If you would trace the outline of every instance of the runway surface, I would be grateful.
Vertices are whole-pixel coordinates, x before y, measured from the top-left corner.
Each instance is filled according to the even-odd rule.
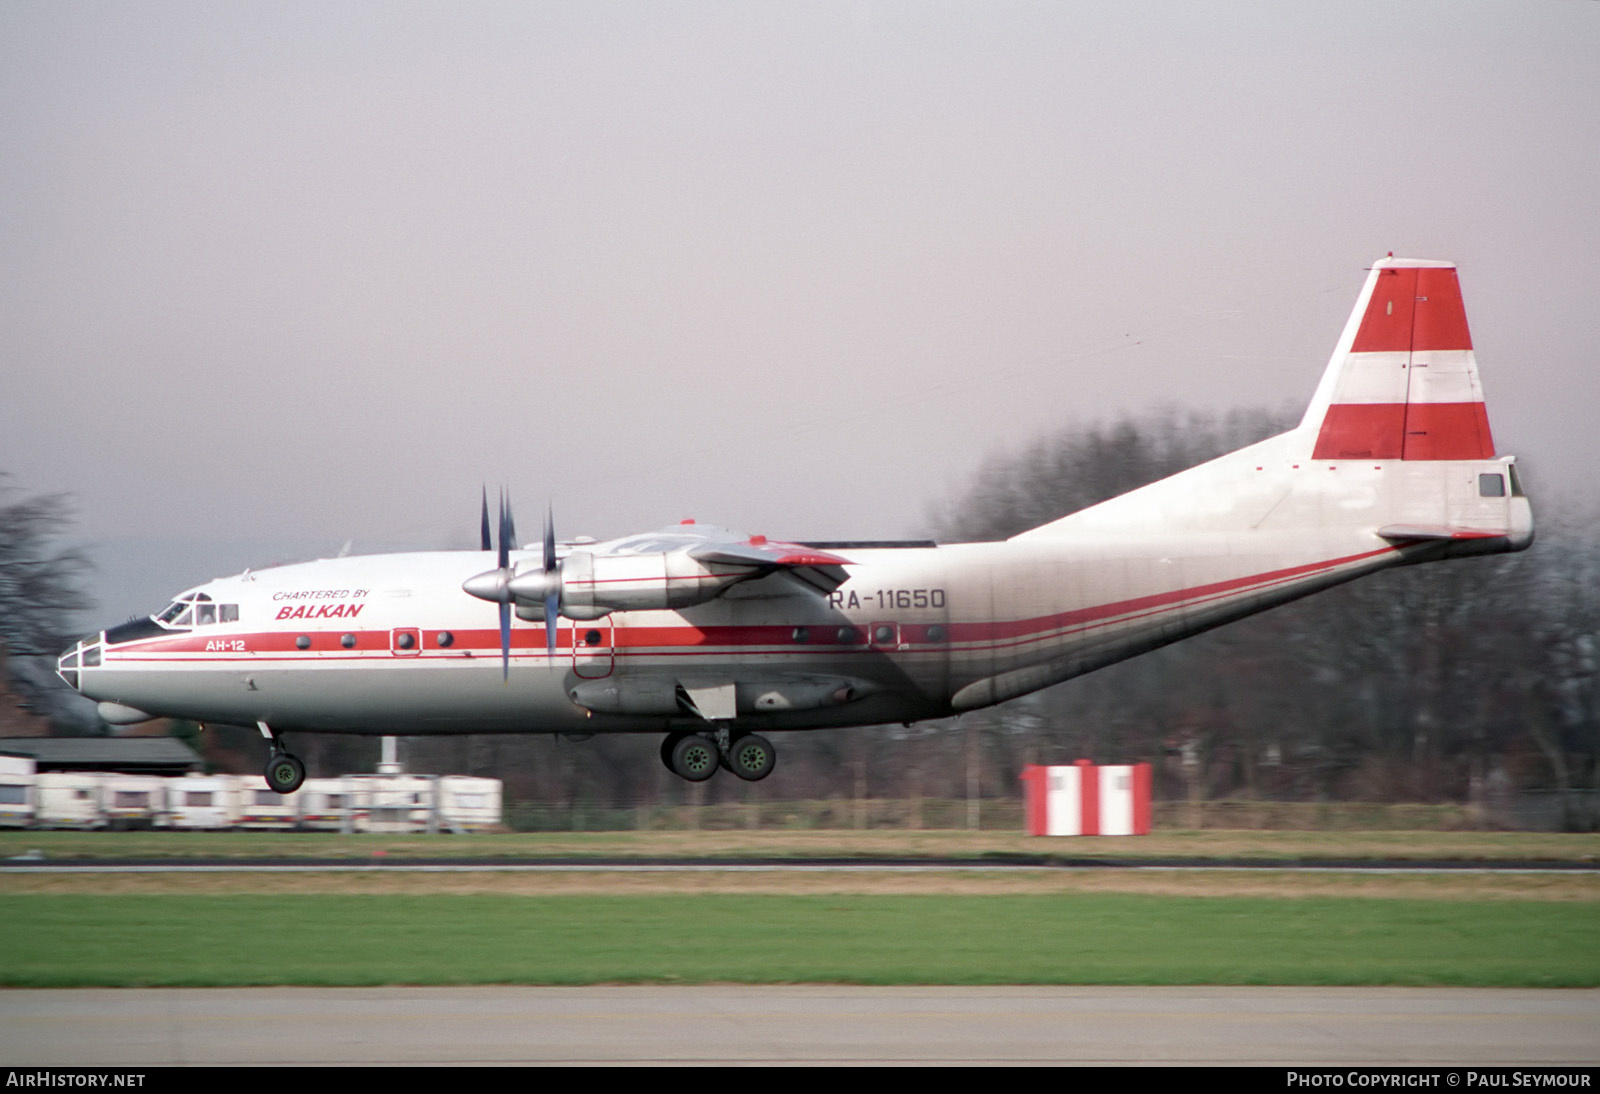
[[[1458,1067],[1500,1065],[1593,1065],[1600,1062],[1600,990],[1217,987],[1112,987],[871,988],[832,986],[572,987],[0,990],[0,1064],[102,1066],[313,1064],[554,1064],[973,1063],[1387,1065]]]

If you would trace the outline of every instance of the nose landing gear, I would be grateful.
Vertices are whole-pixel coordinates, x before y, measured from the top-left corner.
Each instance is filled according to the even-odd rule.
[[[301,786],[305,778],[305,766],[299,758],[285,750],[281,740],[265,722],[258,722],[258,727],[264,737],[270,742],[272,750],[264,772],[264,778],[269,788],[282,795],[290,794]]]

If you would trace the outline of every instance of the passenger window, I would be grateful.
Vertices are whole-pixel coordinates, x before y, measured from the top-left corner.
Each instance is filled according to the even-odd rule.
[[[222,604],[220,608],[219,620],[223,623],[230,623],[237,622],[239,618],[239,606],[236,604]]]
[[[1481,497],[1505,497],[1505,483],[1502,475],[1494,473],[1479,474],[1479,492]]]

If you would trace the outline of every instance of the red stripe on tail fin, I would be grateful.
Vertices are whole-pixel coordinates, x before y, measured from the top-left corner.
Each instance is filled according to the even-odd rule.
[[[1410,403],[1405,409],[1405,438],[1402,458],[1408,460],[1476,460],[1494,458],[1494,448],[1484,403]]]
[[[1312,422],[1320,404],[1322,415],[1311,458],[1321,460],[1360,459],[1449,460],[1491,459],[1495,452],[1482,395],[1456,269],[1449,264],[1389,258],[1374,265],[1363,304],[1359,302],[1348,349],[1336,356],[1308,416]]]
[[[1410,352],[1418,270],[1411,268],[1390,268],[1377,271],[1377,281],[1350,352]]]
[[[1403,459],[1406,404],[1331,404],[1324,419],[1312,458],[1319,460],[1357,459]]]
[[[1417,270],[1416,303],[1410,349],[1414,352],[1444,350],[1471,350],[1472,346],[1456,270],[1452,268],[1424,268]]]

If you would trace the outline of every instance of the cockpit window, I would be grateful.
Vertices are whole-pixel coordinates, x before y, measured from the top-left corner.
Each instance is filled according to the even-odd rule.
[[[158,622],[168,627],[179,628],[237,622],[239,617],[237,604],[217,604],[206,593],[186,594],[154,618]]]

